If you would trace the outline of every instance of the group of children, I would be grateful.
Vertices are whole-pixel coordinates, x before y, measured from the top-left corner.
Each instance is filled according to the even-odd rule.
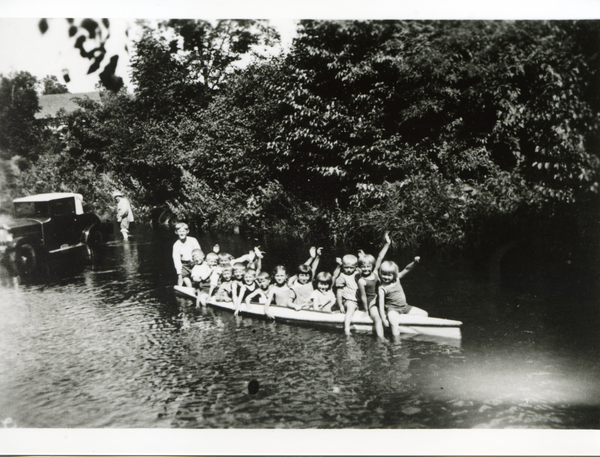
[[[400,281],[419,261],[419,256],[401,271],[395,262],[383,260],[391,244],[389,234],[385,234],[385,243],[377,258],[359,251],[357,256],[349,254],[337,259],[338,265],[333,274],[323,271],[316,274],[323,248],[310,247],[308,260],[297,268],[296,274],[290,277],[283,265],[276,266],[272,277],[261,269],[263,253],[257,248],[238,258],[226,253],[221,253],[218,245],[213,246],[213,251],[205,255],[196,239],[188,236],[189,230],[187,224],[179,222],[175,227],[178,238],[173,247],[173,260],[178,276],[178,284],[196,288],[196,306],[205,306],[209,300],[234,303],[236,316],[240,312],[242,305],[257,302],[264,305],[264,312],[267,317],[274,318],[270,312],[270,305],[288,307],[296,310],[307,309],[330,313],[338,311],[345,314],[344,323],[345,334],[350,334],[351,319],[358,308],[369,314],[374,323],[375,333],[383,338],[384,327],[390,327],[394,336],[399,335],[400,314],[417,314],[428,315],[425,311],[408,305]]]

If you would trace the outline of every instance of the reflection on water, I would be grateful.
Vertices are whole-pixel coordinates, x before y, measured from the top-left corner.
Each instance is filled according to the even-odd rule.
[[[109,243],[95,267],[66,259],[58,259],[47,275],[23,285],[3,276],[0,298],[0,421],[19,427],[304,428],[598,428],[600,407],[597,355],[597,314],[574,315],[535,297],[486,297],[474,280],[457,285],[431,281],[426,272],[406,283],[411,297],[418,303],[426,302],[431,315],[464,320],[462,345],[440,340],[405,338],[397,342],[381,341],[364,334],[347,337],[340,332],[241,318],[220,310],[195,308],[189,300],[175,296],[171,286],[174,280],[170,255],[171,240],[152,237],[125,244]],[[227,247],[237,254],[248,247],[239,241]]]

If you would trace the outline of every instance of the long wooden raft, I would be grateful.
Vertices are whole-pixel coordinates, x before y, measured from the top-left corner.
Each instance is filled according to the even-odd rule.
[[[461,338],[461,328],[462,322],[454,320],[407,314],[401,316],[401,324],[400,329],[401,333],[429,335],[447,338]],[[272,305],[268,308],[277,321],[284,321],[288,322],[332,327],[342,329],[345,315],[338,312],[331,313],[309,310],[303,310],[297,311],[290,308]],[[366,312],[357,310],[352,319],[351,330],[361,332],[371,332],[373,328],[373,321]],[[264,305],[256,303],[251,303],[247,305],[242,304],[240,314],[262,318],[266,318],[264,311]],[[176,293],[196,300],[196,289],[183,286],[174,286]],[[235,312],[235,306],[230,302],[209,301],[207,305]]]

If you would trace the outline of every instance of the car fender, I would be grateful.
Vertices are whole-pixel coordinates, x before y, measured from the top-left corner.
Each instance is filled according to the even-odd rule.
[[[27,236],[15,237],[14,236],[10,250],[14,250],[18,249],[21,245],[29,245],[35,249],[39,253],[41,253],[43,245],[40,239],[38,238],[26,235]]]
[[[81,241],[87,245],[97,243],[102,241],[102,231],[101,224],[94,222],[85,228],[82,233],[82,239]],[[100,234],[100,239],[94,239],[94,234],[96,233]]]

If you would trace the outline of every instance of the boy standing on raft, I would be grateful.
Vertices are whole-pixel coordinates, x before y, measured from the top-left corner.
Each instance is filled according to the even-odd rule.
[[[188,224],[180,222],[175,225],[175,231],[179,239],[173,244],[173,261],[178,277],[178,285],[182,286],[185,278],[190,278],[193,266],[192,261],[192,252],[197,249],[203,252],[196,238],[190,237],[188,235],[189,231]]]

